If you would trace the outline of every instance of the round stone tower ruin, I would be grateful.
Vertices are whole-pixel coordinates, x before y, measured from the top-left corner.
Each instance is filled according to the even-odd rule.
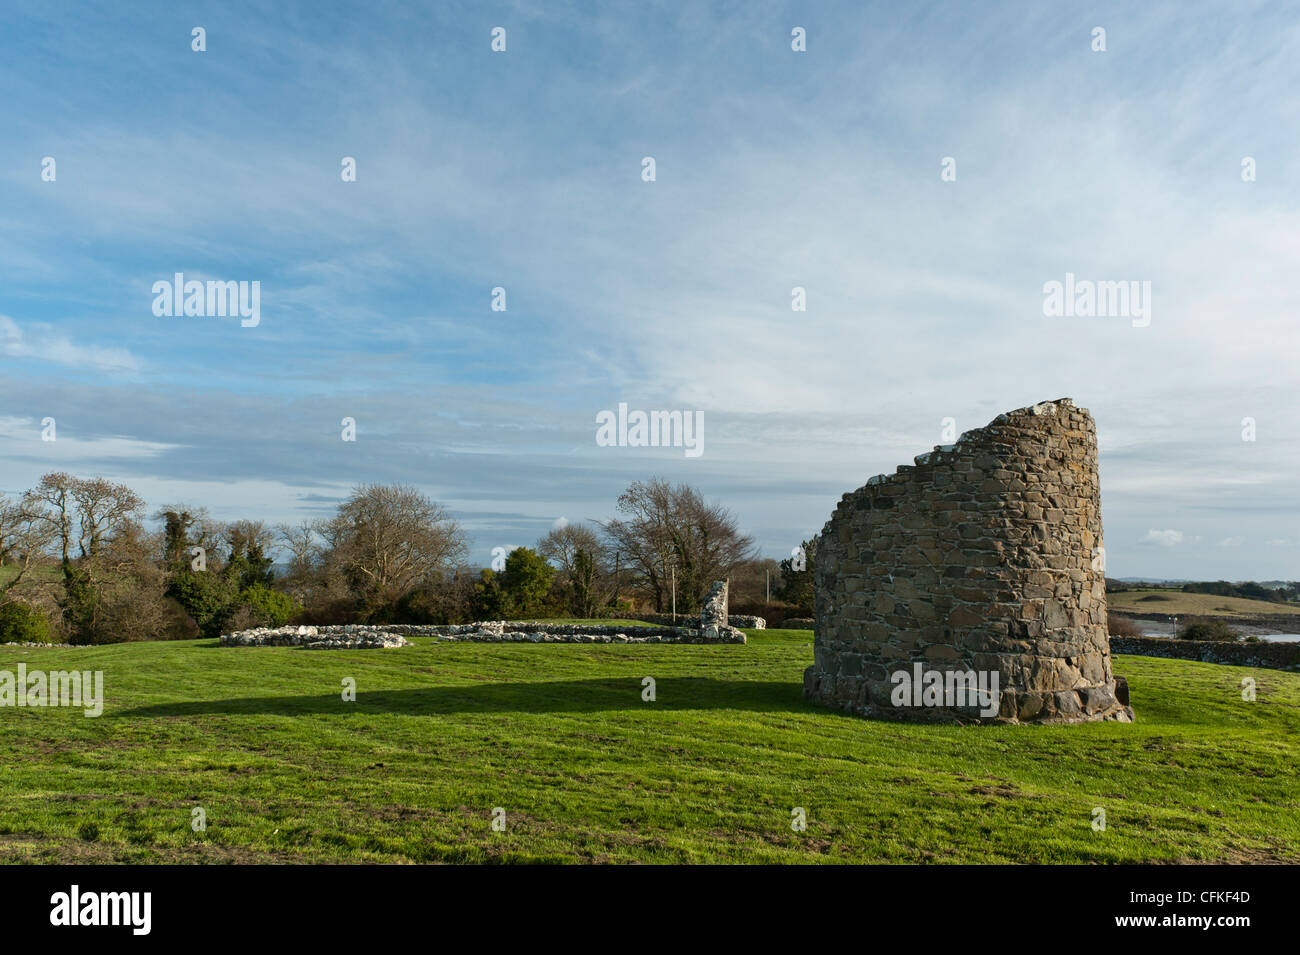
[[[1015,722],[1132,721],[1125,683],[1112,674],[1107,621],[1095,425],[1088,411],[1063,398],[1000,415],[985,428],[964,433],[955,445],[942,446],[844,496],[815,544],[815,662],[804,674],[804,694],[809,700],[864,716],[917,720]]]

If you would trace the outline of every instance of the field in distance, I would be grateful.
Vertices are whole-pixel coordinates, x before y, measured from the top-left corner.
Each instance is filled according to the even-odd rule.
[[[1263,616],[1284,615],[1295,616],[1300,623],[1300,605],[1234,597],[1166,590],[1130,590],[1107,593],[1107,606],[1112,611],[1136,617],[1152,613],[1185,616],[1200,616],[1253,618]]]

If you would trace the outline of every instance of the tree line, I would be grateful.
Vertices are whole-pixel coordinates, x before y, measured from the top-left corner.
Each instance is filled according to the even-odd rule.
[[[0,641],[97,643],[206,637],[249,627],[305,623],[460,623],[484,619],[567,616],[585,618],[653,612],[697,612],[712,580],[731,578],[733,612],[811,613],[811,561],[762,559],[732,513],[691,487],[654,478],[631,484],[619,497],[609,521],[555,526],[531,547],[514,548],[494,568],[471,567],[467,534],[445,508],[411,486],[371,484],[357,486],[330,517],[277,526],[254,520],[218,521],[204,508],[175,503],[149,512],[143,499],[125,484],[53,471],[18,499],[0,498]]]
[[[1121,593],[1126,591],[1155,589],[1162,590],[1176,589],[1184,593],[1195,593],[1258,600],[1279,603],[1292,603],[1300,601],[1300,581],[1280,581],[1272,583],[1261,583],[1253,581],[1230,582],[1225,580],[1185,582],[1176,587],[1166,582],[1120,581],[1106,577],[1106,588],[1108,593]]]

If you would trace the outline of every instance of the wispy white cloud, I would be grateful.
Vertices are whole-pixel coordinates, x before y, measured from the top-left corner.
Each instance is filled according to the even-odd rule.
[[[0,355],[14,359],[26,359],[106,372],[137,372],[142,366],[141,361],[122,347],[76,343],[47,325],[40,323],[30,323],[25,331],[12,317],[0,314]]]
[[[1140,540],[1141,544],[1153,544],[1165,547],[1173,547],[1182,543],[1184,539],[1184,534],[1178,530],[1170,529],[1162,530],[1152,529]]]
[[[125,435],[100,433],[86,434],[75,417],[69,418],[51,414],[39,419],[0,415],[0,438],[5,440],[6,457],[19,462],[39,462],[48,469],[81,467],[96,471],[107,461],[128,462],[148,466],[147,462],[182,446],[164,442],[145,440]],[[124,428],[132,428],[136,424],[128,419],[118,422]],[[104,422],[96,422],[97,428]]]

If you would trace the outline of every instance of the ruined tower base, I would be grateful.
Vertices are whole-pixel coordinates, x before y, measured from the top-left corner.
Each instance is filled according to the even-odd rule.
[[[1125,684],[1113,676],[1108,637],[1095,428],[1090,414],[1064,398],[1001,415],[985,428],[964,433],[956,444],[940,447],[844,496],[816,543],[814,663],[804,673],[804,695],[811,701],[866,716],[925,721],[1050,722],[1133,721]]]

